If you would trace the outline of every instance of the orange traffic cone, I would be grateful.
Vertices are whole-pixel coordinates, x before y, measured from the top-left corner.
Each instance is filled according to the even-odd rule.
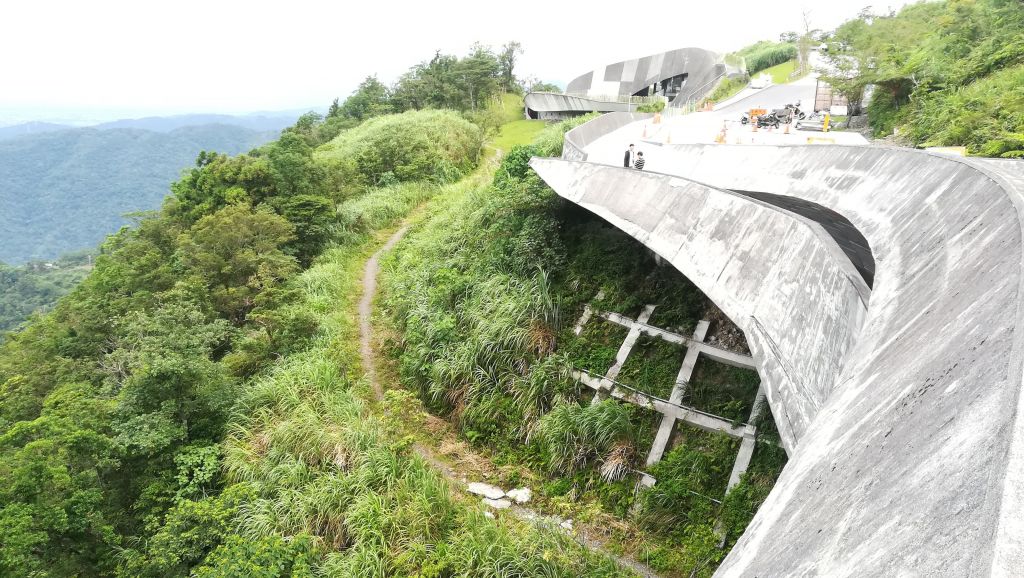
[[[647,124],[645,123],[643,132],[642,137],[645,138],[647,137]]]
[[[671,133],[670,130],[666,138],[666,144],[671,144]]]
[[[784,133],[785,134],[790,134],[790,125],[788,122],[785,126]]]

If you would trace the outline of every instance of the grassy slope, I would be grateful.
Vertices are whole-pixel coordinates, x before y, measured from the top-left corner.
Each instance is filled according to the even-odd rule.
[[[773,84],[785,84],[796,79],[790,77],[796,69],[796,60],[791,60],[775,66],[773,66],[761,72],[763,73],[767,73],[771,76]]]
[[[471,480],[487,479],[505,487],[533,487],[538,508],[570,518],[589,535],[600,536],[610,551],[632,557],[669,576],[686,576],[693,567],[702,576],[714,570],[704,561],[724,557],[711,526],[702,523],[641,525],[646,520],[658,520],[667,512],[693,510],[698,519],[713,517],[707,498],[691,499],[691,491],[722,498],[720,453],[729,453],[728,468],[735,453],[732,440],[719,435],[672,450],[677,462],[697,461],[699,468],[675,468],[665,475],[683,477],[638,502],[632,478],[610,483],[602,480],[598,467],[551,472],[545,453],[559,448],[540,449],[536,443],[507,443],[491,428],[520,427],[522,422],[507,423],[506,414],[536,419],[530,401],[514,401],[493,393],[451,408],[438,407],[451,421],[419,413],[418,425],[409,431],[422,443],[432,445]],[[489,343],[496,337],[485,328],[504,327],[502,335],[517,331],[491,318],[503,309],[476,316],[468,312],[497,303],[518,307],[517,298],[536,289],[511,283],[495,295],[477,287],[488,282],[465,261],[467,246],[480,259],[494,258],[484,254],[503,246],[502,236],[516,237],[516,230],[503,230],[493,238],[473,233],[516,207],[501,208],[493,215],[474,214],[489,195],[515,194],[500,188],[435,199],[436,216],[396,248],[385,267],[385,295],[397,288],[406,296],[429,284],[426,294],[398,299],[384,298],[385,307],[410,307],[415,313],[398,312],[411,333],[405,337],[392,326],[384,341],[399,359],[386,360],[389,380],[399,383],[399,363],[409,379],[405,384],[429,400],[456,394],[469,387],[492,391],[486,379],[459,378],[452,381],[453,370],[464,371],[464,354],[479,340]],[[652,275],[653,264],[637,257],[635,246],[622,242],[622,234],[578,215],[562,215],[561,226],[576,231],[568,235],[570,259],[563,272],[575,280],[571,294],[558,290],[565,332],[600,286],[606,294],[596,307],[635,315],[643,303],[658,303],[659,322],[690,332],[705,303],[699,292],[686,290],[687,281],[660,268]],[[609,417],[609,426],[619,432],[623,416],[632,447],[645,451],[657,426],[656,414],[626,405],[598,408],[585,404],[570,403],[557,413],[568,427]],[[607,368],[624,335],[603,335],[617,328],[595,318],[588,325],[582,339],[561,335],[559,353],[602,374]],[[750,519],[739,515],[757,508],[781,466],[773,460],[760,486],[729,499],[736,512],[729,521],[730,545]],[[655,515],[632,516],[629,509],[634,505],[659,510]],[[424,348],[446,351],[433,360],[414,352]],[[678,372],[678,358],[664,364],[666,375]],[[564,393],[576,401],[583,393],[570,384]],[[436,298],[455,300],[447,305],[427,305]],[[381,324],[397,321],[386,312],[380,314]],[[591,455],[595,450],[584,443],[576,449]],[[454,329],[460,337],[450,340],[437,332],[451,333]],[[468,316],[469,327],[460,326],[459,315]],[[696,470],[715,473],[691,475]],[[420,283],[406,286],[414,278]]]
[[[401,417],[403,433],[427,447],[445,462],[435,467],[457,469],[467,480],[483,480],[508,488],[526,486],[535,490],[532,506],[538,511],[572,520],[577,531],[586,536],[590,544],[616,556],[623,556],[647,565],[661,565],[660,572],[666,572],[678,556],[662,546],[634,524],[605,511],[596,497],[580,500],[573,497],[582,486],[566,478],[552,479],[515,458],[522,457],[494,453],[484,448],[472,447],[451,423],[430,414],[415,395],[402,387],[395,350],[403,338],[395,329],[389,312],[378,308],[374,315],[378,357],[377,365],[381,380],[395,388],[386,393],[385,410]],[[516,120],[505,125],[488,145],[506,152],[515,145],[528,145],[547,124],[542,121]],[[411,219],[415,227],[429,222],[432,217],[444,215],[445,209],[466,202],[474,191],[473,187],[448,187]],[[605,350],[589,352],[611,361],[626,332],[609,323],[592,320],[587,329],[602,328],[617,334],[617,339],[598,338]],[[627,407],[627,411],[637,414],[636,419],[650,421],[646,425],[651,438],[657,425],[652,415],[640,415],[642,411]],[[616,495],[629,495],[632,491],[632,482],[623,481],[610,486]],[[595,484],[597,478],[584,480],[583,484]],[[478,181],[478,186],[487,186],[488,181]],[[602,489],[593,487],[595,496]]]
[[[511,517],[488,520],[477,502],[463,497],[441,476],[399,440],[404,428],[418,419],[415,404],[392,392],[380,408],[369,401],[355,345],[358,341],[355,309],[360,290],[360,273],[363,263],[391,232],[391,227],[428,195],[411,195],[399,210],[375,211],[365,208],[377,204],[373,199],[358,199],[368,213],[382,215],[371,224],[375,234],[352,245],[327,252],[302,277],[301,286],[322,320],[322,334],[315,347],[284,362],[271,376],[255,385],[245,398],[251,416],[238,423],[229,445],[227,464],[234,482],[265,489],[241,519],[242,527],[274,526],[284,534],[299,534],[312,524],[322,536],[325,525],[336,538],[321,567],[328,575],[361,576],[404,575],[417,572],[466,575],[624,575],[610,561],[596,557],[556,531],[540,531]],[[494,167],[485,167],[458,183],[436,189],[438,200],[459,197],[489,181]],[[282,484],[281,471],[297,463],[306,463],[304,474]],[[394,191],[378,190],[379,203],[391,204]],[[346,465],[342,473],[334,466],[340,458]],[[345,549],[336,548],[350,541],[356,542]],[[259,450],[269,444],[275,451]]]

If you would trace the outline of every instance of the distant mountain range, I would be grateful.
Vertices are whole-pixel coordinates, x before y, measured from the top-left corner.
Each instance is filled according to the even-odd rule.
[[[0,127],[0,141],[25,135],[66,130],[73,128],[72,126],[45,122],[29,122],[8,126]]]
[[[249,120],[256,129],[236,124],[211,124],[176,126],[219,115],[189,115],[107,123],[107,127],[49,130],[45,123],[21,124],[21,133],[0,141],[0,261],[13,265],[32,260],[50,260],[68,252],[94,247],[107,236],[128,222],[123,214],[158,208],[169,191],[169,184],[178,178],[183,170],[191,166],[200,150],[212,150],[233,155],[247,151],[277,137],[281,127],[294,123],[295,118],[274,121],[269,117],[228,117]],[[136,123],[150,128],[124,128],[117,123]],[[4,127],[1,131],[13,132],[17,127]]]
[[[300,115],[289,113],[268,113],[247,115],[199,114],[148,117],[133,119],[124,119],[101,123],[88,127],[100,130],[131,128],[162,132],[169,132],[180,128],[211,124],[238,126],[256,131],[278,131],[293,124]],[[25,135],[80,128],[73,125],[34,121],[6,126],[0,126],[0,141]]]

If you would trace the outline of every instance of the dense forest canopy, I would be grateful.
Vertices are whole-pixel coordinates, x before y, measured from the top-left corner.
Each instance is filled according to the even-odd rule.
[[[0,261],[13,266],[31,260],[53,260],[66,253],[95,247],[105,236],[130,223],[125,214],[158,208],[169,186],[202,150],[217,150],[236,155],[275,138],[275,132],[259,132],[238,126],[220,125],[201,125],[160,132],[137,129],[78,129],[27,135],[0,141]]]

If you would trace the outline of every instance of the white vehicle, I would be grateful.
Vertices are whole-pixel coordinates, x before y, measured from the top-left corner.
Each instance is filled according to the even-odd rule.
[[[750,84],[751,88],[759,89],[769,87],[772,83],[772,79],[770,75],[766,73],[762,73],[757,76],[751,79]]]

